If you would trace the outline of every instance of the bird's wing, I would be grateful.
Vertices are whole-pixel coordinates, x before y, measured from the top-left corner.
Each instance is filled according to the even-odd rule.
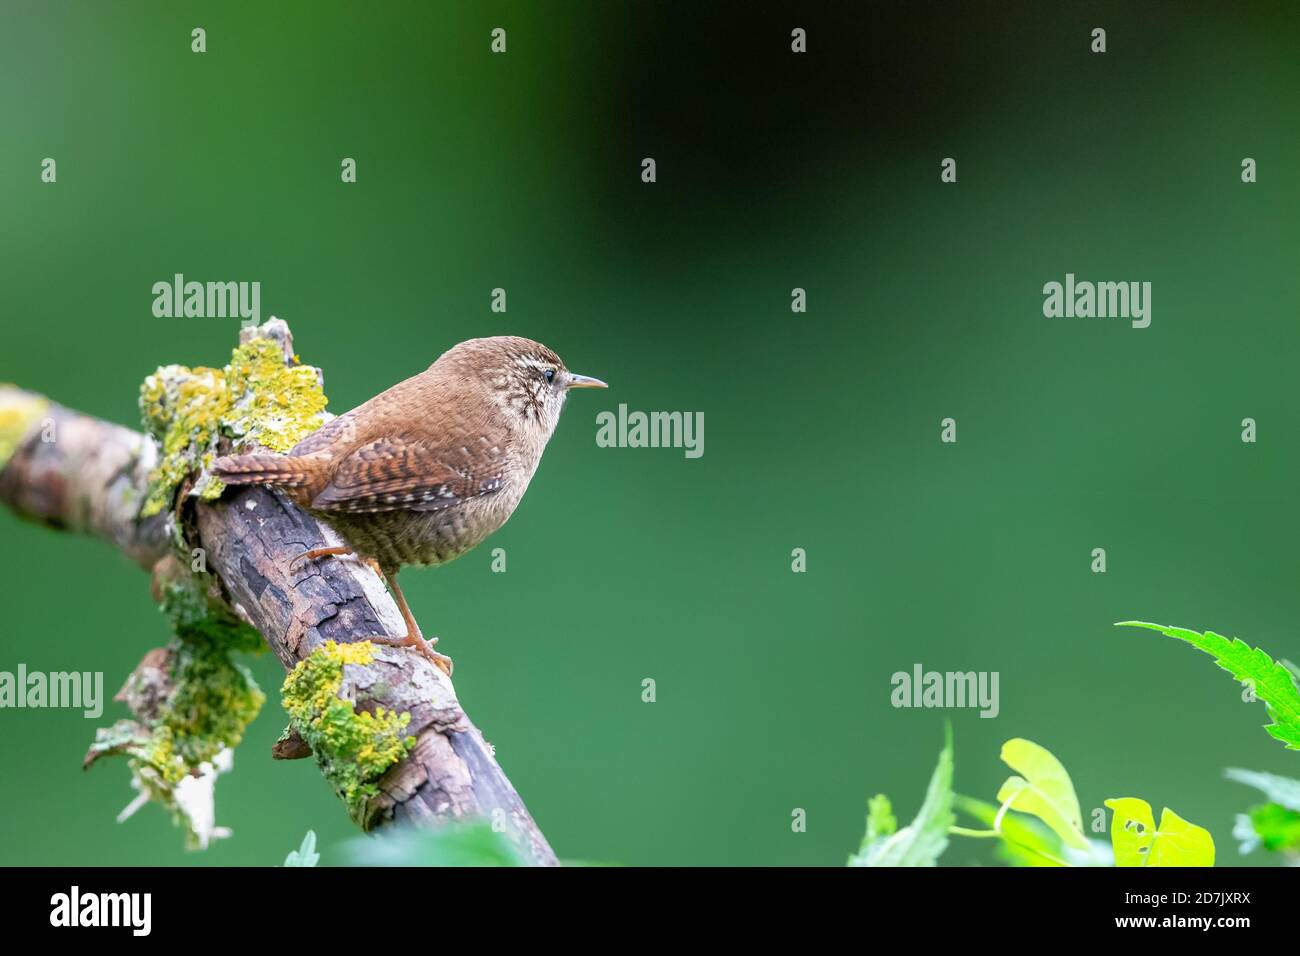
[[[349,413],[336,417],[307,436],[294,446],[289,452],[289,456],[306,456],[325,451],[337,442],[345,441],[356,429],[354,412]]]
[[[328,512],[361,513],[392,511],[439,511],[475,497],[493,494],[502,488],[505,470],[504,458],[497,449],[481,449],[472,457],[468,447],[443,448],[386,437],[358,448],[340,462],[333,472],[330,482],[311,504],[314,509]]]

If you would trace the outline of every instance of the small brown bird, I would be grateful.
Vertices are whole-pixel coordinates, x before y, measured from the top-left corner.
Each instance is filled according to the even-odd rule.
[[[415,647],[450,674],[452,661],[423,638],[396,580],[403,565],[442,565],[471,550],[507,521],[524,494],[556,425],[570,388],[606,388],[601,380],[570,372],[552,349],[526,338],[503,336],[466,340],[443,354],[433,365],[326,424],[291,449],[287,456],[252,454],[224,457],[215,462],[212,471],[228,485],[264,485],[277,488],[334,527],[349,545],[305,551],[295,561],[353,553],[370,562],[388,582],[409,631],[404,638],[370,638],[373,642]]]

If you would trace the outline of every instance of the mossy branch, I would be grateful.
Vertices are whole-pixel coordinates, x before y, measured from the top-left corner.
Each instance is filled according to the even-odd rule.
[[[128,755],[141,793],[170,807],[198,846],[221,833],[212,820],[196,819],[187,792],[212,785],[261,703],[261,693],[236,658],[258,634],[289,673],[282,695],[291,726],[275,749],[276,757],[315,755],[323,773],[362,828],[481,819],[504,831],[528,862],[554,866],[556,857],[478,731],[461,707],[448,677],[418,654],[368,642],[370,636],[405,634],[402,619],[379,577],[362,562],[335,559],[289,569],[290,560],[304,550],[340,543],[332,530],[276,493],[256,486],[227,493],[203,469],[237,442],[284,450],[327,419],[319,371],[298,363],[286,323],[273,319],[258,329],[245,330],[230,364],[221,369],[166,366],[146,380],[141,402],[147,435],[85,416],[12,386],[0,386],[0,497],[15,513],[51,527],[101,537],[154,574],[154,591],[173,628],[170,645],[148,653],[119,695],[135,716],[101,732],[86,762],[110,752]]]

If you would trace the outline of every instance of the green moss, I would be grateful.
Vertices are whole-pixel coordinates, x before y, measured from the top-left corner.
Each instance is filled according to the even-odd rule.
[[[48,401],[10,386],[0,385],[0,470],[4,467],[19,445],[48,409]]]
[[[247,669],[235,660],[236,652],[265,650],[261,636],[230,611],[213,576],[192,570],[188,557],[175,556],[154,568],[155,589],[175,637],[164,651],[146,657],[129,682],[125,699],[136,717],[99,731],[86,763],[108,754],[128,755],[136,789],[171,811],[192,845],[205,845],[214,832],[211,785],[266,700]],[[223,485],[205,472],[225,441],[254,443],[283,453],[326,421],[325,399],[316,370],[284,357],[283,345],[273,337],[249,338],[233,351],[230,363],[221,369],[172,365],[160,368],[141,385],[140,406],[145,428],[160,448],[141,514],[146,517],[174,507],[179,489],[207,499],[220,495]],[[336,698],[317,722],[323,752],[354,758],[352,774],[340,767],[334,778],[355,803],[367,799],[366,785],[396,759],[390,751],[407,746],[397,735],[409,720],[380,712],[344,719],[337,707],[352,709]],[[189,554],[181,521],[172,529],[182,554]],[[5,410],[6,391],[0,389],[0,414]],[[5,418],[0,417],[0,441],[4,436]],[[265,337],[280,332],[262,328]]]
[[[191,778],[202,776],[214,777],[221,769],[228,769],[231,754],[266,699],[246,669],[231,659],[228,649],[209,639],[176,640],[168,647],[167,678],[158,686],[159,696],[137,714],[137,720],[122,720],[99,730],[86,758],[87,765],[106,755],[125,755],[128,761],[135,789],[168,811],[176,824],[185,831],[186,845],[191,849],[204,847],[215,832],[210,783],[206,792],[207,809],[196,803],[193,791],[188,800],[181,799],[182,785]]]
[[[193,641],[205,640],[230,650],[260,653],[266,651],[266,644],[258,632],[234,615],[227,605],[208,597],[214,589],[214,580],[210,575],[197,572],[166,581],[162,587],[161,609],[170,621],[173,633],[184,640]]]
[[[201,811],[179,799],[180,784],[205,772],[212,776],[241,740],[246,729],[258,713],[266,698],[245,667],[232,660],[228,648],[208,638],[176,640],[170,646],[170,679],[151,713],[137,715],[140,720],[123,720],[99,730],[87,756],[87,765],[106,755],[127,755],[135,788],[168,811],[176,824],[185,830],[187,847],[202,848],[211,837],[213,810]]]
[[[225,486],[217,479],[203,473],[215,459],[219,437],[262,445],[284,453],[325,422],[326,399],[315,368],[285,362],[279,343],[267,338],[255,338],[235,348],[230,363],[222,369],[173,365],[162,367],[144,380],[139,401],[144,427],[160,445],[160,461],[150,477],[150,488],[140,514],[147,517],[170,507],[177,490],[189,474],[200,472],[192,493],[209,500],[218,497]]]
[[[397,714],[379,707],[373,712],[357,711],[351,702],[339,698],[345,664],[366,665],[373,661],[373,645],[367,641],[339,644],[330,640],[299,663],[287,677],[282,688],[282,702],[294,729],[310,745],[323,772],[348,807],[352,819],[365,826],[369,800],[379,793],[375,781],[414,746],[416,738],[403,734],[410,721],[410,713]]]
[[[176,691],[162,715],[162,728],[170,742],[170,750],[190,768],[211,760],[224,748],[233,749],[241,740],[246,728],[258,714],[265,700],[265,695],[257,686],[248,670],[233,660],[226,648],[208,639],[181,641],[174,672]]]
[[[210,575],[193,573],[176,561],[161,582],[161,608],[171,623],[175,636],[164,652],[148,656],[128,681],[125,698],[137,717],[99,730],[88,754],[88,763],[108,754],[127,755],[135,788],[168,810],[186,832],[187,846],[205,846],[212,826],[211,813],[200,812],[195,820],[193,807],[178,799],[179,785],[205,771],[213,775],[223,753],[233,751],[266,700],[248,670],[234,659],[235,652],[265,646],[257,632],[237,619],[225,606],[207,596],[215,591]]]
[[[265,695],[257,686],[248,670],[232,658],[232,652],[264,648],[260,635],[235,617],[226,607],[208,598],[213,582],[207,574],[182,574],[164,583],[161,609],[170,621],[177,639],[172,646],[172,691],[161,708],[153,727],[159,759],[151,761],[164,775],[176,756],[187,773],[225,748],[234,749],[265,702]]]
[[[92,752],[126,752],[133,758],[135,771],[148,766],[166,785],[175,785],[205,762],[211,762],[222,750],[235,748],[266,699],[247,669],[232,659],[230,649],[209,636],[174,640],[168,649],[170,673],[167,692],[158,699],[152,713],[140,715],[147,723],[136,723],[125,737],[129,720],[100,731]]]

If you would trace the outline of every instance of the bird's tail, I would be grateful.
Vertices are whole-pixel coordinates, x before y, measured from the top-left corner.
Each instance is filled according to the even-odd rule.
[[[211,469],[213,474],[229,485],[272,485],[280,487],[293,487],[305,484],[310,480],[310,473],[302,458],[277,456],[264,454],[249,454],[224,457],[215,461]]]

